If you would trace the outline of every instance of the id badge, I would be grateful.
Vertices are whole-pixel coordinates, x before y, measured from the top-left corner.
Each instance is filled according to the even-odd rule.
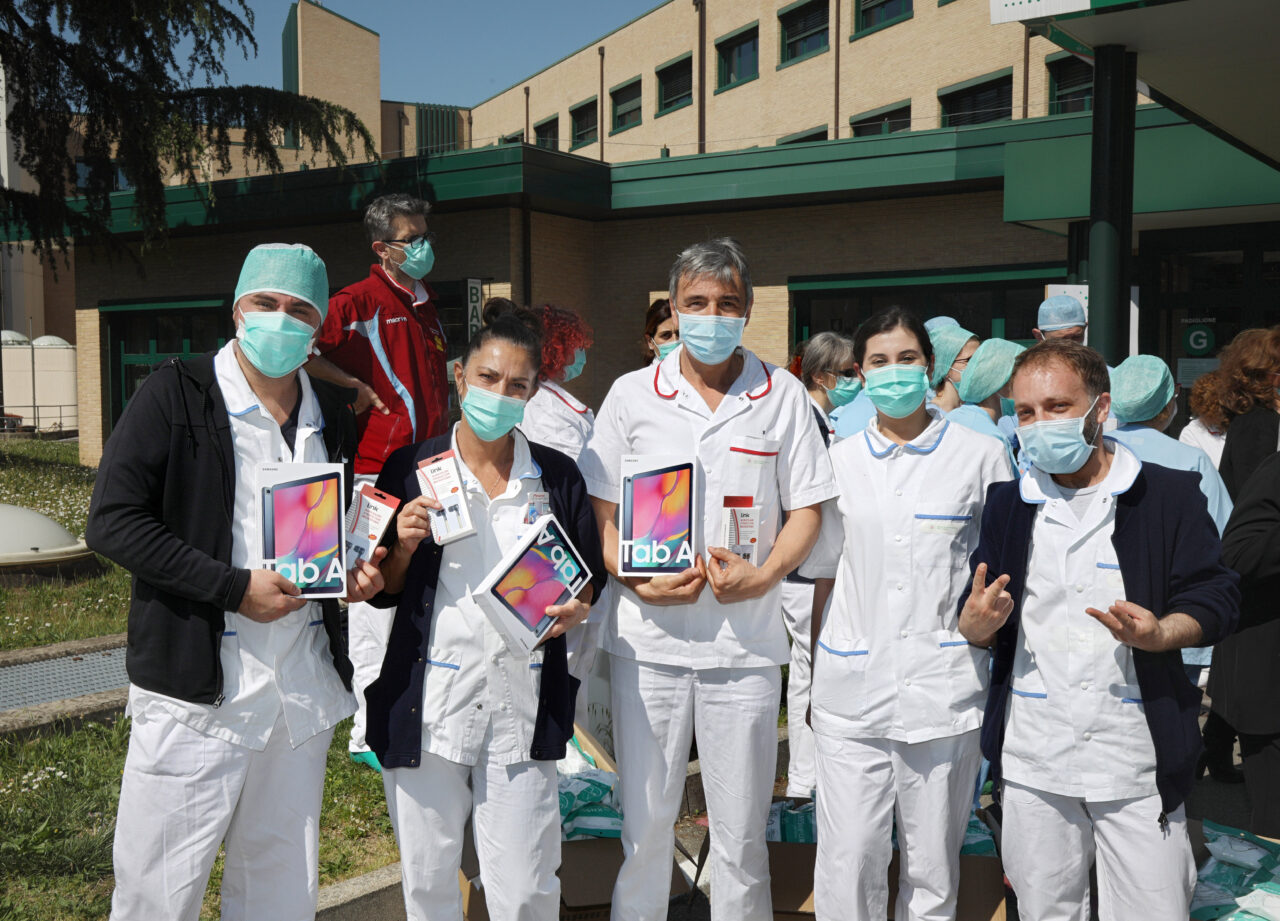
[[[540,517],[550,513],[549,498],[549,493],[545,492],[531,492],[529,498],[529,504],[528,504],[524,521],[525,524],[532,524]]]

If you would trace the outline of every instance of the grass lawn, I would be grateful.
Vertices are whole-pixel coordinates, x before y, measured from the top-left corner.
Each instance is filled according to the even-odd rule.
[[[0,651],[123,632],[126,627],[130,585],[129,575],[123,569],[99,557],[105,568],[100,575],[70,581],[43,579],[21,587],[0,587]],[[78,447],[76,442],[0,439],[0,503],[24,506],[47,515],[67,528],[75,538],[83,538],[96,470],[78,464]]]
[[[0,917],[17,921],[54,921],[58,919],[101,919],[108,915],[112,885],[111,849],[120,778],[128,743],[128,720],[107,724],[91,724],[73,733],[23,741],[0,740],[0,883]],[[346,749],[350,720],[339,724],[329,754],[320,833],[320,881],[322,886],[367,872],[398,860],[379,775],[349,761]],[[213,871],[201,918],[218,918],[221,857]]]

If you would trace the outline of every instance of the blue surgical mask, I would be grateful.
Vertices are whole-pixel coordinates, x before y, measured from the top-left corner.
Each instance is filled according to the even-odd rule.
[[[303,365],[308,359],[317,329],[283,311],[242,311],[242,322],[236,327],[240,351],[258,371],[270,378],[283,378]]]
[[[584,349],[579,348],[575,350],[574,360],[564,367],[562,381],[567,382],[580,376],[585,367],[586,355]]]
[[[673,351],[680,346],[680,342],[678,338],[674,338],[663,343],[656,344],[656,350],[659,360],[664,359]]]
[[[471,429],[482,441],[491,442],[504,437],[523,420],[526,404],[524,400],[508,397],[476,386],[468,386],[461,402],[462,414]]]
[[[1011,398],[1000,397],[1000,409],[1002,417],[1011,417],[1015,415],[1015,401]]]
[[[718,365],[729,359],[740,344],[747,318],[708,314],[690,314],[680,313],[680,339],[690,356],[703,364]]]
[[[426,276],[434,266],[435,256],[432,244],[427,239],[423,238],[412,244],[406,244],[399,247],[405,256],[404,261],[397,266],[405,275],[414,280],[419,280]]]
[[[1087,462],[1095,447],[1084,436],[1085,426],[1092,414],[1097,402],[1096,398],[1083,416],[1064,419],[1045,420],[1020,426],[1017,431],[1020,444],[1032,464],[1045,473],[1061,475],[1075,473]]]
[[[928,386],[926,369],[919,365],[893,364],[865,372],[867,394],[879,413],[897,419],[906,418],[923,404]]]
[[[835,387],[827,388],[827,397],[834,407],[842,407],[853,401],[862,389],[862,382],[856,377],[849,378],[838,377]]]

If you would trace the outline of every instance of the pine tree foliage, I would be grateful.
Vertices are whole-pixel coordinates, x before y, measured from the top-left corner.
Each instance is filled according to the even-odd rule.
[[[372,135],[352,111],[322,100],[264,87],[229,85],[225,63],[228,54],[256,54],[252,10],[241,0],[0,0],[0,54],[8,109],[7,126],[21,167],[34,179],[34,188],[23,187],[13,176],[0,176],[0,224],[8,235],[29,241],[37,253],[66,248],[70,236],[119,245],[109,231],[110,197],[119,170],[135,192],[136,214],[146,246],[166,234],[165,180],[177,176],[190,185],[232,169],[235,149],[256,169],[277,172],[283,168],[280,152],[287,128],[309,155],[343,166],[359,146],[362,159],[376,158]],[[87,171],[77,176],[77,155]],[[233,148],[232,139],[243,140],[243,148]],[[79,137],[82,150],[67,141]]]

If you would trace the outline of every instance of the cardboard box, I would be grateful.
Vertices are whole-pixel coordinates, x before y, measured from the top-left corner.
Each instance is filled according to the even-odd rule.
[[[813,918],[813,874],[817,845],[768,842],[773,908],[775,919],[799,920]],[[962,855],[960,859],[961,878],[957,909],[957,921],[1005,921],[1005,895],[1003,873],[1000,861],[994,857]],[[889,867],[889,891],[888,918],[893,919],[898,888],[899,856],[895,851]]]

